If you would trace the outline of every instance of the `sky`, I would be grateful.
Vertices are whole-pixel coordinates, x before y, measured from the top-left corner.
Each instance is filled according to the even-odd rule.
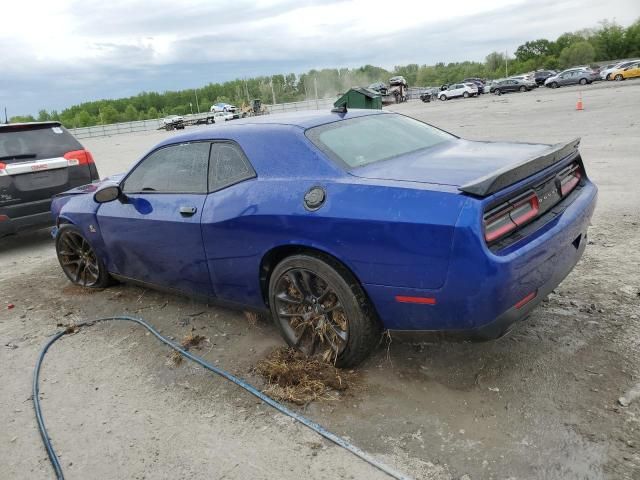
[[[554,39],[562,33],[595,26],[605,18],[627,26],[640,16],[640,0],[464,0],[448,1],[306,0],[54,0],[4,0],[1,7],[0,44],[0,109],[7,107],[9,115],[34,114],[41,108],[58,110],[85,101],[134,95],[142,91],[180,90],[238,78],[281,73],[302,73],[312,68],[337,67],[355,67],[371,64],[388,68],[409,63],[429,64],[467,60],[483,60],[490,51],[512,51],[525,41],[540,38]]]

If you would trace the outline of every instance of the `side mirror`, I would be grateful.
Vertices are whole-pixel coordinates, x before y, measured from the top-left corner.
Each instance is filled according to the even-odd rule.
[[[110,183],[102,186],[95,192],[94,197],[94,201],[97,203],[105,203],[113,201],[117,199],[123,199],[124,195],[119,185]]]

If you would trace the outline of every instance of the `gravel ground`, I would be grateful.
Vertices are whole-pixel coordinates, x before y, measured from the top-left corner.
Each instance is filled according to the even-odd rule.
[[[502,340],[484,343],[465,343],[428,339],[383,344],[359,370],[362,387],[337,401],[308,404],[305,414],[401,470],[420,479],[640,479],[640,398],[623,407],[618,400],[640,383],[640,190],[637,185],[640,174],[640,81],[587,86],[581,89],[585,111],[574,110],[579,89],[574,87],[433,103],[410,102],[392,108],[470,139],[554,142],[582,136],[581,150],[589,173],[601,191],[590,234],[590,244],[577,268],[533,315]],[[169,351],[134,325],[104,323],[66,338],[52,348],[42,373],[42,406],[68,478],[215,478],[219,479],[386,478],[381,473],[265,406],[233,386],[186,362],[175,368],[168,361]],[[149,320],[166,335],[179,339],[193,331],[210,339],[198,353],[210,361],[259,384],[250,368],[282,341],[269,322],[251,323],[240,313],[124,284],[91,294],[71,286],[58,267],[47,231],[0,239],[0,460],[4,478],[53,478],[38,435],[30,401],[32,371],[39,349],[61,323],[117,314],[133,314]],[[85,140],[103,176],[121,171],[169,132],[149,132]]]

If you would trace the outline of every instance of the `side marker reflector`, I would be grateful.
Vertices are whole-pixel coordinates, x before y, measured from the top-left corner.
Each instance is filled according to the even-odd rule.
[[[529,294],[516,303],[515,306],[516,310],[521,308],[535,298],[537,294],[537,290]]]
[[[397,302],[402,303],[424,304],[429,305],[436,305],[436,299],[432,297],[425,297],[403,296],[396,296],[395,298]]]

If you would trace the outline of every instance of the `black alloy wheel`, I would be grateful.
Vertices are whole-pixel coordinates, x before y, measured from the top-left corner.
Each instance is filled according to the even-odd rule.
[[[309,255],[294,255],[283,260],[274,270],[271,276],[269,286],[269,302],[274,320],[284,338],[290,346],[310,357],[316,357],[340,367],[353,367],[366,358],[379,338],[379,328],[365,295],[357,283],[345,269],[327,259]]]
[[[59,262],[65,274],[71,282],[82,287],[95,288],[103,288],[107,286],[109,282],[109,276],[103,264],[83,235],[80,229],[73,225],[62,225],[56,236],[56,251]]]

